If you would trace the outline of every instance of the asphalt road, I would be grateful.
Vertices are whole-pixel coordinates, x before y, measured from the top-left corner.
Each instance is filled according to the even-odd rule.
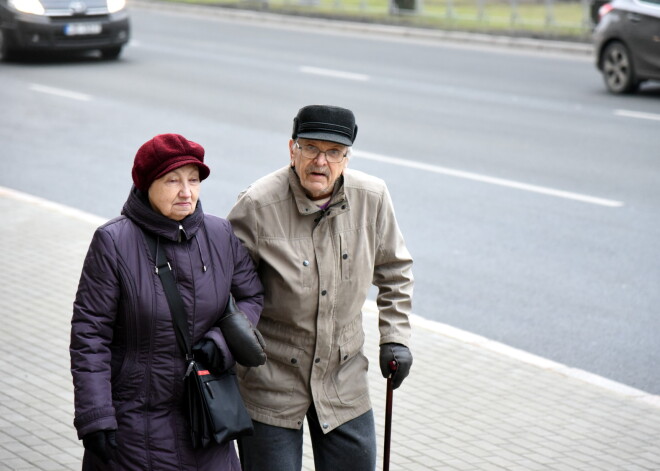
[[[351,166],[387,179],[403,232],[415,259],[416,291],[414,310],[418,314],[659,395],[660,307],[660,86],[651,84],[634,97],[608,96],[589,56],[554,54],[343,32],[338,28],[307,27],[303,19],[281,27],[276,24],[226,21],[213,15],[163,13],[137,8],[133,11],[134,38],[119,62],[105,62],[89,57],[53,61],[39,60],[0,65],[0,184],[110,218],[118,213],[129,189],[132,160],[138,146],[157,133],[178,132],[204,145],[213,174],[203,185],[202,200],[206,211],[225,216],[239,191],[256,178],[287,163],[286,144],[297,108],[310,103],[330,103],[354,109],[360,127]]]

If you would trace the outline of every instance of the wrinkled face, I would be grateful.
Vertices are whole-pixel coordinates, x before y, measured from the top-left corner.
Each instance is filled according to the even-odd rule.
[[[195,211],[200,189],[200,180],[198,167],[192,163],[178,168],[164,175],[153,182],[149,188],[148,193],[149,200],[153,209],[157,212],[175,221],[179,221]]]
[[[302,186],[311,199],[320,199],[331,195],[335,183],[346,167],[348,162],[348,157],[346,157],[340,162],[335,163],[327,161],[326,154],[321,153],[315,158],[311,159],[304,157],[301,149],[296,145],[293,139],[289,141],[289,145],[291,164],[295,168],[300,180]],[[310,145],[314,146],[323,152],[333,149],[339,150],[344,155],[348,150],[347,146],[327,141],[298,138],[298,144],[302,147]]]

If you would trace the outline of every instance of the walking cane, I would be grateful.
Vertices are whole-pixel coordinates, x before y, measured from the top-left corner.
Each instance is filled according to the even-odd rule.
[[[393,393],[392,380],[392,376],[397,370],[398,366],[397,361],[393,360],[388,363],[390,374],[387,379],[386,394],[386,402],[385,429],[384,446],[383,467],[383,471],[389,471],[390,447],[391,432],[392,412]]]

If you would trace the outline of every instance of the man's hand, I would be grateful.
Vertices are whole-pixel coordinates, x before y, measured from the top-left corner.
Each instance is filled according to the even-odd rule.
[[[114,430],[100,430],[98,431],[89,433],[82,438],[84,448],[92,453],[99,458],[102,462],[107,464],[111,458],[111,450],[115,449],[117,446]]]
[[[229,299],[224,315],[217,324],[220,328],[228,346],[237,363],[247,367],[254,367],[262,365],[266,362],[265,344],[260,332],[252,325],[247,317],[243,312],[239,310],[231,293]]]
[[[413,360],[412,355],[408,347],[395,343],[385,343],[380,346],[380,366],[382,375],[386,378],[392,375],[392,385],[393,389],[398,388],[409,373]],[[391,371],[390,364],[392,361],[396,361],[396,371]]]

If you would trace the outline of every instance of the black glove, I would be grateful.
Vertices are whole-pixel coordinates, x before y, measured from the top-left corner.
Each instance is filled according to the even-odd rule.
[[[92,453],[99,458],[102,462],[107,464],[111,458],[111,450],[113,450],[117,447],[115,430],[100,430],[98,431],[89,433],[82,438],[84,448]]]
[[[210,339],[202,339],[195,345],[194,345],[192,350],[195,360],[199,362],[204,366],[213,370],[222,371],[224,362],[224,356],[221,350],[216,345],[214,341]]]
[[[237,363],[247,367],[254,367],[262,365],[266,362],[265,345],[263,338],[260,333],[250,322],[246,315],[239,310],[232,295],[230,294],[228,303],[223,316],[217,324],[220,328],[228,346]]]
[[[380,367],[382,375],[386,378],[392,375],[392,385],[393,389],[398,388],[409,373],[413,360],[412,355],[408,347],[395,343],[385,343],[380,346]],[[396,361],[396,370],[392,371],[390,367],[392,361]]]

